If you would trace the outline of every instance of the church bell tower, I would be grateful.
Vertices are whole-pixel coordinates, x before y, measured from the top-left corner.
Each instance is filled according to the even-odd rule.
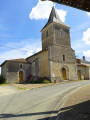
[[[54,7],[53,7],[50,14],[48,21],[41,31],[42,33],[42,51],[47,50],[48,50],[49,59],[50,71],[50,75],[51,79],[53,79],[52,81],[57,78],[59,80],[77,80],[77,68],[75,55],[75,51],[71,48],[70,41],[70,27],[69,27],[62,21],[61,20],[58,15],[57,12]]]
[[[53,7],[50,14],[48,21],[41,31],[42,33],[42,50],[48,49],[49,46],[54,45],[66,46],[70,47],[70,35],[69,30],[70,28],[62,21],[61,20],[58,15],[57,12],[54,7]]]

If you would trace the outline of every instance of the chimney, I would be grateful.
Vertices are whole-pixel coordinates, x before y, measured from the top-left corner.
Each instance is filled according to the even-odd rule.
[[[83,56],[83,60],[85,61],[85,56]]]

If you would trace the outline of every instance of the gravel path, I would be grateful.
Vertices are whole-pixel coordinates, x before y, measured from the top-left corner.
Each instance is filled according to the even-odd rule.
[[[90,84],[88,84],[88,85],[81,88],[74,93],[75,94],[70,95],[70,97],[69,97],[61,110],[60,116],[60,120],[90,120]]]

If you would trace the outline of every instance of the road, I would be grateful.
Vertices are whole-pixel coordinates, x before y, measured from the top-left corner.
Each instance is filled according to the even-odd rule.
[[[66,96],[71,92],[78,88],[83,86],[84,85],[90,84],[90,80],[85,81],[77,82],[63,84],[59,84],[51,86],[41,88],[37,88],[32,90],[25,90],[19,91],[21,90],[14,92],[16,93],[5,95],[0,96],[0,120],[55,120],[58,112],[60,108],[64,102],[67,97]]]

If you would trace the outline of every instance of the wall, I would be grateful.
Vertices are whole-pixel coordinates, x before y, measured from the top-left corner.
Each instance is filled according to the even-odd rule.
[[[77,67],[77,71],[80,70],[81,72],[81,78],[82,80],[85,79],[89,79],[89,67],[87,66],[79,66]],[[84,77],[85,75],[85,78]]]
[[[66,71],[67,80],[77,80],[77,76],[76,65],[74,64],[63,63],[54,61],[50,61],[51,69],[51,76],[52,82],[56,79],[58,81],[62,81],[63,80],[62,75],[62,69],[63,67],[67,70]]]
[[[88,79],[90,79],[90,62],[85,60],[80,60],[82,64],[86,65],[88,68],[87,67],[88,71]]]
[[[36,75],[38,74],[35,74],[35,62],[38,60],[39,65],[37,66],[39,66],[38,71],[39,71],[38,76],[44,77],[45,76],[49,76],[49,67],[48,54],[48,50],[41,52],[35,55],[30,57],[31,58],[26,59],[30,62],[31,62],[32,66],[31,74]]]
[[[50,63],[49,61],[50,65],[50,77],[53,78],[55,77],[56,78],[61,81],[62,79],[62,69],[64,66],[67,70],[67,79],[70,80],[75,80],[79,79],[77,77],[77,67],[76,62],[74,49],[73,51],[72,48],[68,47],[66,47],[58,45],[59,46],[55,45],[53,45],[49,47],[49,59]],[[63,53],[65,56],[65,61],[63,61]]]
[[[54,39],[54,44],[68,46],[70,46],[70,37],[69,28],[65,26],[59,24],[53,23]]]
[[[69,63],[75,63],[75,59],[76,61],[75,57],[75,53],[73,49],[69,47],[66,47],[58,45],[51,45],[53,46],[49,47],[50,51],[51,56],[50,54],[50,59],[56,61],[63,62],[63,53],[65,56],[65,61]]]
[[[43,30],[42,31],[42,50],[46,50],[48,47],[49,46],[53,44],[53,38],[54,40],[53,35],[53,29],[52,24],[50,24]],[[47,30],[48,32],[48,37],[47,34]]]
[[[22,71],[23,71],[24,75],[24,78],[23,78],[25,82],[27,76],[29,75],[30,71],[30,64],[21,62],[16,62],[12,61],[14,62],[11,61],[9,62],[7,62],[7,72],[6,76],[7,74],[6,81],[7,82],[9,83],[14,82],[19,82],[19,72]],[[22,68],[20,68],[20,66],[22,63]]]

